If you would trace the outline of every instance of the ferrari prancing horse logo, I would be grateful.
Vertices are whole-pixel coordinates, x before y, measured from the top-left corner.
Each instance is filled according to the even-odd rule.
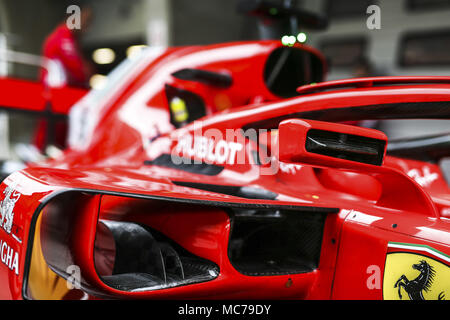
[[[417,270],[421,273],[414,279],[410,280],[403,274],[397,281],[394,286],[396,289],[398,286],[398,295],[401,300],[402,298],[402,288],[406,291],[408,295],[410,300],[425,300],[422,292],[428,292],[433,284],[434,280],[435,274],[434,268],[424,260],[421,260],[420,263],[412,265],[412,268]],[[439,293],[438,298],[439,300],[443,300],[445,298],[444,291]]]
[[[445,254],[425,245],[418,245],[390,242],[388,246],[383,284],[383,299],[394,300],[447,300],[450,296],[450,257]]]

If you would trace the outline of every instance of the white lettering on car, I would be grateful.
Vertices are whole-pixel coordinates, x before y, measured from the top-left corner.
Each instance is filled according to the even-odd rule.
[[[236,164],[237,153],[243,149],[243,145],[239,143],[220,140],[215,144],[215,141],[206,137],[200,136],[194,136],[187,134],[179,139],[177,144],[174,149],[175,154],[184,157],[192,158],[192,157],[212,163],[223,164],[225,163],[231,165]]]
[[[19,260],[18,253],[4,241],[0,240],[0,258],[1,262],[7,266],[10,270],[14,271],[17,276],[19,273]]]

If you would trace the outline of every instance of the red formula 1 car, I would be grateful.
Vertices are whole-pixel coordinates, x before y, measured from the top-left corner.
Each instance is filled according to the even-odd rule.
[[[105,89],[90,92],[72,109],[69,147],[60,159],[31,166],[6,178],[1,185],[0,276],[0,299],[79,299],[112,298],[195,299],[450,299],[450,198],[448,186],[438,165],[439,160],[450,155],[450,135],[389,142],[385,134],[376,130],[341,124],[347,121],[387,119],[448,119],[450,115],[450,77],[408,77],[370,78],[322,82],[325,68],[321,54],[303,44],[285,48],[277,41],[257,41],[198,47],[183,47],[164,50],[149,49],[138,59],[126,62],[113,72]]]

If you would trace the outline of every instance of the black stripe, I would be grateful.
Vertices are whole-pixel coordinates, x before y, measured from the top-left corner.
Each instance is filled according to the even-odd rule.
[[[187,187],[224,194],[239,197],[250,199],[275,200],[278,194],[268,190],[260,188],[243,186],[219,185],[200,183],[180,181],[172,181],[175,185]]]
[[[144,161],[144,165],[152,165],[175,169],[191,173],[199,174],[204,175],[213,176],[217,175],[223,171],[224,167],[219,166],[212,164],[208,164],[203,162],[199,163],[195,163],[193,159],[183,158],[174,155],[168,154],[163,154],[152,160],[148,160]]]

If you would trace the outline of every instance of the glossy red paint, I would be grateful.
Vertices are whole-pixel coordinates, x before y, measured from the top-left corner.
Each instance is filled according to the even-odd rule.
[[[0,238],[19,254],[19,275],[14,274],[5,264],[0,264],[1,299],[21,299],[27,297],[32,251],[36,245],[34,232],[39,215],[44,215],[63,194],[74,193],[81,204],[68,240],[75,263],[81,267],[85,290],[91,297],[142,298],[238,299],[242,298],[283,299],[383,299],[383,289],[367,287],[368,266],[378,266],[383,276],[388,242],[399,242],[430,246],[446,255],[450,254],[450,221],[445,214],[450,208],[449,189],[437,165],[419,161],[386,156],[384,163],[375,170],[372,166],[336,166],[336,161],[323,159],[319,166],[296,159],[290,163],[281,161],[275,156],[259,165],[251,161],[255,154],[262,154],[256,142],[239,134],[227,138],[227,129],[264,129],[276,132],[281,122],[311,117],[319,121],[323,114],[339,115],[334,121],[361,120],[358,115],[395,106],[406,107],[393,114],[397,117],[423,117],[419,113],[425,108],[414,108],[415,115],[405,111],[417,104],[441,103],[443,114],[434,115],[432,110],[425,118],[449,118],[450,78],[391,78],[383,80],[363,80],[359,83],[378,83],[378,86],[364,85],[349,89],[340,88],[340,83],[353,84],[358,81],[319,85],[324,88],[336,87],[334,91],[318,92],[303,91],[303,95],[287,99],[275,96],[264,84],[263,72],[267,56],[281,44],[275,41],[261,41],[197,47],[183,47],[145,54],[116,85],[102,94],[90,92],[78,105],[87,109],[94,120],[81,144],[73,143],[61,159],[35,165],[9,176],[0,187],[0,196],[8,186],[22,194],[14,207],[14,223],[23,230],[20,242],[0,228]],[[206,282],[142,292],[120,291],[106,285],[97,274],[94,261],[95,235],[98,218],[143,223],[163,233],[192,253],[216,263],[220,268],[219,277]],[[228,253],[232,217],[227,210],[235,207],[280,209],[315,212],[326,215],[318,265],[312,272],[267,276],[249,276],[238,272],[231,262]],[[245,161],[241,164],[216,158],[206,164],[220,170],[214,175],[171,167],[155,161],[161,156],[174,154],[196,160],[206,161],[205,155],[195,149],[194,140],[208,133],[209,128],[224,137],[210,142],[211,151],[218,148],[220,141],[237,143],[235,157]],[[206,104],[206,117],[177,129],[170,121],[169,105],[164,89],[167,84],[198,94]],[[196,68],[229,73],[233,78],[233,86],[224,89],[214,88],[198,82],[176,79],[171,74],[183,68]],[[200,188],[198,184],[219,186],[248,187],[271,192],[275,197],[258,198]],[[386,139],[384,134],[374,131],[321,122],[320,128]],[[425,168],[436,178],[424,184],[410,172]],[[289,133],[301,143],[304,133]],[[313,48],[297,47],[322,57]],[[182,137],[192,139],[179,147]],[[65,204],[67,208],[75,208],[75,202]],[[227,110],[218,112],[225,105]]]
[[[125,293],[107,286],[102,281],[97,274],[92,255],[94,251],[94,232],[77,232],[77,228],[89,229],[95,232],[97,219],[98,205],[91,206],[101,199],[97,196],[93,196],[90,200],[86,199],[86,209],[79,215],[74,223],[74,234],[83,236],[74,240],[72,252],[74,263],[78,264],[83,271],[83,279],[86,283],[85,291],[111,298],[167,298],[178,299],[188,295],[193,299],[228,298],[245,298],[249,296],[262,299],[291,298],[310,298],[319,297],[329,290],[331,285],[330,280],[334,262],[333,255],[329,256],[333,248],[327,249],[328,255],[322,259],[321,265],[324,271],[316,271],[307,275],[287,275],[264,277],[255,277],[242,275],[235,269],[227,258],[228,239],[230,228],[230,222],[228,216],[218,208],[211,208],[199,206],[172,205],[168,211],[164,206],[155,214],[139,212],[131,216],[127,215],[128,221],[134,221],[147,224],[163,232],[177,242],[185,244],[185,248],[191,252],[219,264],[221,268],[220,276],[213,281],[187,286],[155,290],[151,292],[131,292]],[[108,214],[108,210],[100,204],[100,218],[117,218],[117,211]],[[102,202],[107,201],[109,206],[112,202],[123,203],[124,199],[119,197],[102,196]],[[326,227],[327,236],[324,240],[329,240],[328,232],[335,229],[336,220],[330,217]],[[49,248],[48,251],[55,255],[53,259],[58,256],[56,248]],[[314,287],[317,283],[321,284],[320,288]],[[152,208],[160,206],[155,202]],[[325,247],[329,247],[331,242],[327,242]],[[52,261],[51,257],[46,261]],[[171,222],[176,219],[176,223]]]
[[[74,104],[86,94],[87,90],[83,89],[69,87],[53,88],[46,90],[42,84],[36,82],[18,79],[6,78],[0,78],[0,87],[3,93],[0,98],[0,108],[3,108],[7,110],[18,111],[40,112],[51,111],[56,114],[67,115],[73,104]],[[52,109],[50,110],[45,109],[49,105]]]

